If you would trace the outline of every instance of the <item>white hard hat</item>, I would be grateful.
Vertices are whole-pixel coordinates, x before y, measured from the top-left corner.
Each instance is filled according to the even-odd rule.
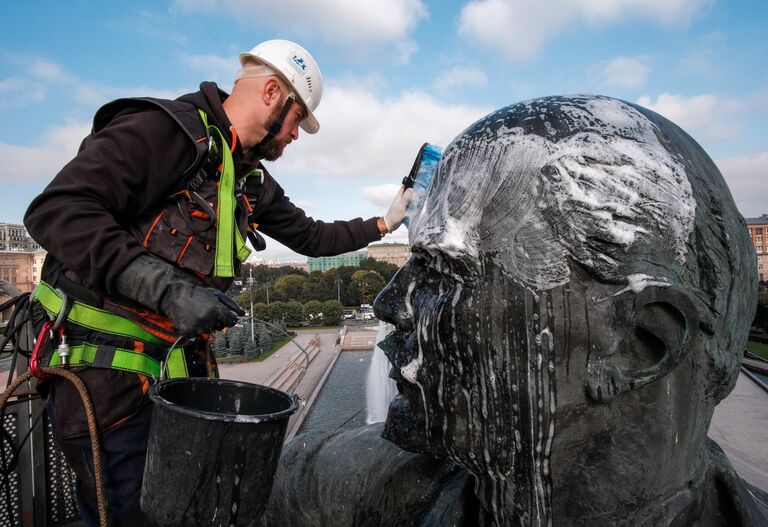
[[[307,117],[299,124],[306,133],[313,134],[319,130],[319,124],[313,113],[319,104],[322,95],[323,83],[319,67],[313,57],[301,46],[291,41],[275,39],[263,42],[249,51],[240,54],[240,62],[243,66],[248,58],[264,64],[275,70],[277,74],[290,84],[301,102],[307,108]]]

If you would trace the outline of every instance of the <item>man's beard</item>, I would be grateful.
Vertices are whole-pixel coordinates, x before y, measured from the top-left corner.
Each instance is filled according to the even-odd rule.
[[[278,159],[281,155],[283,150],[280,145],[277,141],[275,137],[266,142],[268,143],[263,144],[259,144],[256,148],[256,153],[258,158],[262,160],[271,161]]]
[[[263,141],[256,145],[255,150],[259,159],[269,161],[273,161],[279,158],[282,154],[285,145],[280,143],[275,135],[265,142]],[[272,124],[276,122],[280,115],[285,102],[285,97],[280,102],[273,110],[269,117],[268,123]]]

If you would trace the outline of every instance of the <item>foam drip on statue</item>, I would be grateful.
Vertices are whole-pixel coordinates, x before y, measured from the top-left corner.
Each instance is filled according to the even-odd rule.
[[[410,218],[409,237],[412,255],[374,301],[376,316],[395,327],[379,345],[391,363],[398,390],[383,424],[318,436],[299,436],[285,448],[268,514],[268,525],[464,526],[567,525],[767,525],[768,512],[760,492],[744,484],[707,433],[714,406],[734,388],[756,303],[757,274],[754,249],[744,222],[716,165],[697,143],[674,123],[642,107],[603,96],[574,95],[543,98],[508,106],[473,123],[445,149],[421,205]]]

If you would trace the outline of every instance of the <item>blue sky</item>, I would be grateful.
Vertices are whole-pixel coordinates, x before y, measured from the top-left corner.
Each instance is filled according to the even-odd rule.
[[[288,195],[316,218],[327,220],[382,215],[423,141],[445,145],[465,127],[492,110],[525,99],[552,94],[599,93],[642,104],[672,119],[697,139],[719,165],[744,216],[768,213],[768,28],[768,3],[754,0],[478,0],[468,1],[404,0],[280,0],[196,0],[108,2],[32,1],[6,7],[0,20],[0,222],[20,222],[28,203],[74,154],[96,108],[115,97],[147,95],[169,97],[196,90],[201,80],[215,80],[227,91],[237,67],[237,54],[269,38],[289,38],[308,48],[320,64],[325,82],[324,98],[316,113],[322,128],[315,136],[302,135],[270,169]],[[271,240],[262,256],[268,259],[303,259]],[[405,240],[404,227],[392,238]]]

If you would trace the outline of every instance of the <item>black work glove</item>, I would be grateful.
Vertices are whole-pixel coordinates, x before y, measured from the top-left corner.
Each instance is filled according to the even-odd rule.
[[[196,286],[189,282],[182,272],[162,260],[143,254],[130,263],[117,277],[114,286],[116,292],[170,318],[180,335],[191,336],[235,325],[238,317],[245,314],[241,307],[231,298],[220,291]]]

